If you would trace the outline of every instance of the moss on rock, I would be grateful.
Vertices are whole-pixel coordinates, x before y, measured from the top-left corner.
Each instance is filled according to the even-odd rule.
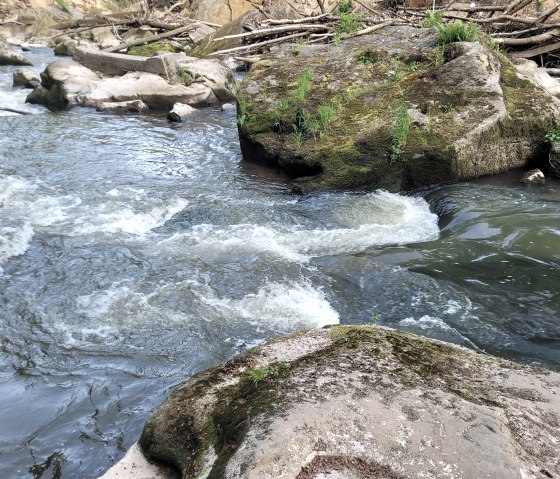
[[[165,52],[171,52],[173,53],[179,51],[173,45],[168,42],[163,41],[161,42],[157,42],[149,43],[142,45],[132,47],[126,52],[131,55],[150,57],[156,53]]]
[[[438,47],[433,30],[404,27],[388,27],[370,36],[348,40],[339,45],[303,45],[295,57],[288,46],[255,65],[241,86],[240,93],[244,107],[240,135],[241,147],[245,159],[254,161],[256,152],[297,179],[304,189],[356,188],[384,188],[397,191],[500,172],[523,165],[532,160],[543,145],[545,134],[560,113],[560,103],[530,82],[520,79],[509,61],[483,43],[459,43]],[[334,112],[320,130],[302,128],[301,118],[316,118],[320,109],[326,106],[334,108]],[[399,127],[398,112],[401,104],[407,105],[410,125],[403,139],[397,141]],[[313,72],[307,90],[301,96],[298,86],[306,71]]]
[[[406,477],[414,477],[418,457],[437,465],[440,452],[447,459],[452,455],[455,469],[462,469],[466,477],[480,477],[479,472],[499,468],[496,477],[514,477],[511,471],[544,469],[558,474],[554,444],[560,437],[560,432],[555,426],[560,418],[560,400],[550,391],[560,379],[559,374],[531,368],[472,352],[464,348],[386,328],[371,326],[338,326],[324,329],[299,332],[254,349],[218,367],[199,374],[174,390],[146,424],[139,444],[148,458],[176,466],[185,478],[220,478],[295,477],[314,447],[336,457],[358,457],[369,464],[385,450],[395,452],[391,434],[418,427],[418,438],[425,441],[439,423],[451,435],[453,430],[467,430],[475,424],[489,424],[478,433],[475,445],[468,436],[447,442],[442,451],[412,441],[406,454],[402,451],[382,466],[397,470]],[[519,415],[520,408],[528,412],[524,418],[498,424],[504,418]],[[315,445],[319,433],[323,443]],[[349,431],[356,435],[348,442]],[[511,439],[516,445],[504,446]],[[464,448],[474,448],[463,455]],[[531,436],[530,448],[525,440]],[[352,450],[372,452],[358,454]]]

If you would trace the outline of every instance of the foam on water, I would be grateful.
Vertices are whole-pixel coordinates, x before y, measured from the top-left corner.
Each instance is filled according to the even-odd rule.
[[[427,203],[423,199],[382,192],[365,195],[360,199],[355,197],[353,212],[344,227],[325,229],[305,229],[300,226],[243,224],[224,226],[205,224],[194,226],[191,231],[177,234],[161,242],[159,246],[174,248],[180,246],[186,251],[205,257],[217,255],[248,252],[267,253],[273,254],[291,261],[304,262],[313,257],[362,251],[370,247],[392,244],[406,244],[437,239],[439,235],[438,220],[437,216],[431,212]]]
[[[305,281],[288,285],[275,282],[267,283],[255,293],[247,295],[241,299],[221,298],[211,295],[200,298],[213,309],[215,314],[227,320],[235,321],[242,318],[256,327],[270,326],[285,331],[293,330],[297,327],[320,327],[330,324],[339,324],[339,315],[331,306],[322,290],[315,288]]]
[[[204,336],[203,330],[210,322],[212,331],[230,330],[229,334],[237,332],[244,338],[248,331],[257,332],[270,331],[286,333],[302,327],[321,327],[328,324],[339,324],[339,316],[330,304],[322,289],[314,287],[305,280],[292,284],[268,282],[254,293],[249,293],[238,299],[221,296],[204,281],[192,280],[160,286],[153,291],[144,293],[128,282],[115,283],[107,289],[75,298],[76,313],[82,317],[78,324],[60,324],[56,327],[62,331],[67,339],[86,341],[86,337],[79,332],[85,329],[97,331],[95,336],[106,333],[109,341],[131,329],[156,328],[160,330],[176,329],[179,324],[195,336]],[[178,290],[182,299],[189,307],[176,303],[175,299]]]
[[[1,266],[8,258],[24,254],[27,250],[33,236],[33,230],[28,223],[25,223],[19,227],[14,227],[8,226],[4,227],[0,226],[0,275],[3,274],[3,270]]]
[[[188,200],[180,198],[176,198],[171,200],[166,204],[155,206],[148,210],[139,212],[128,206],[121,204],[117,211],[112,211],[111,204],[104,204],[97,208],[93,213],[87,212],[85,216],[80,217],[75,220],[75,225],[68,234],[75,236],[89,235],[97,233],[109,234],[124,233],[135,235],[142,235],[162,225],[188,205]]]

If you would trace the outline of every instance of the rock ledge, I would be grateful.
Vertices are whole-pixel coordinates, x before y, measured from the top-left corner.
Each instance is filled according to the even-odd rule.
[[[185,478],[366,478],[444,477],[449,478],[535,478],[556,477],[560,472],[560,461],[557,452],[560,439],[560,374],[519,365],[508,361],[478,354],[464,348],[381,327],[357,326],[304,331],[252,350],[218,367],[198,374],[176,389],[147,422],[139,444],[148,458],[175,466]]]

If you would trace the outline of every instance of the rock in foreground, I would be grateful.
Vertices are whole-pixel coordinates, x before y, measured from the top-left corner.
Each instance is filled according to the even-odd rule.
[[[299,333],[255,349],[219,367],[200,373],[176,389],[146,423],[140,442],[146,457],[178,467],[184,478],[293,479],[339,477],[359,479],[372,478],[448,477],[459,478],[533,478],[556,477],[560,472],[558,445],[560,438],[560,374],[519,365],[503,360],[478,354],[464,348],[384,328],[365,327],[336,327]]]
[[[509,60],[481,41],[476,43],[460,42],[438,47],[434,30],[395,26],[382,28],[372,35],[348,39],[337,45],[288,45],[254,65],[241,87],[238,112],[241,147],[245,159],[277,166],[298,179],[304,189],[345,188],[382,188],[392,191],[407,190],[437,183],[468,179],[501,172],[529,164],[546,150],[545,134],[554,128],[560,113],[560,101],[526,76],[519,74]]]

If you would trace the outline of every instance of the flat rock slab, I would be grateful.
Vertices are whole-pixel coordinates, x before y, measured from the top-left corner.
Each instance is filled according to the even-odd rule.
[[[478,354],[464,348],[385,328],[364,326],[348,327],[342,326],[297,333],[253,350],[219,367],[198,374],[176,389],[146,423],[140,444],[147,457],[176,467],[184,478],[273,479],[453,478],[457,479],[490,478],[547,478],[560,476],[560,393],[560,374]]]

